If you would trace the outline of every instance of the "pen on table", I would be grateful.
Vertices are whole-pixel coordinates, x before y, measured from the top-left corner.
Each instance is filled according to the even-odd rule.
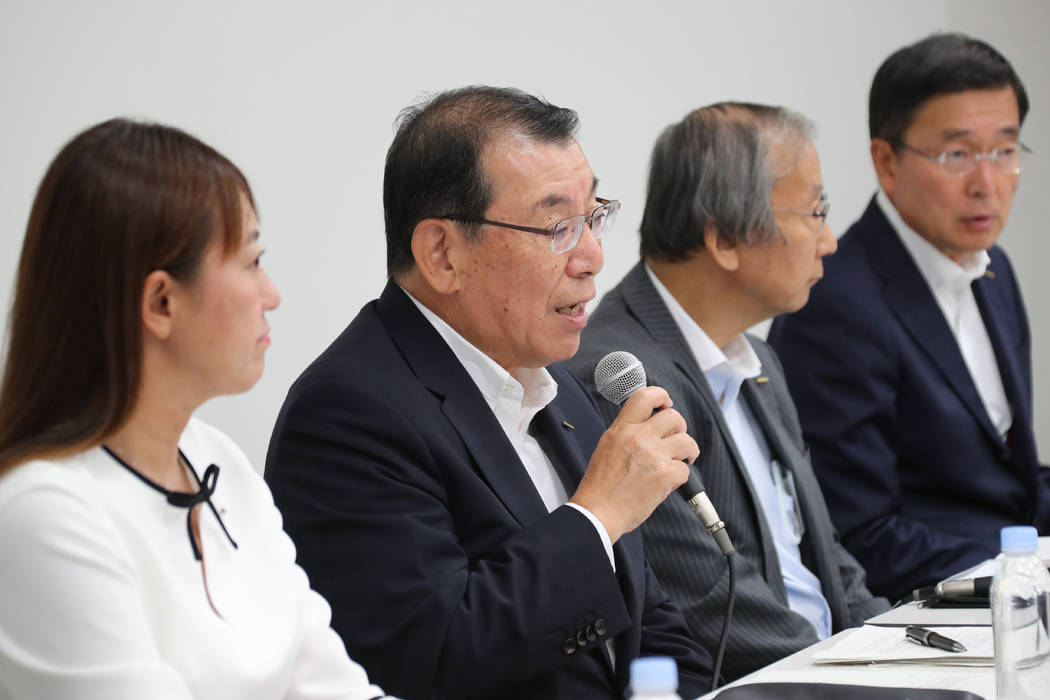
[[[966,647],[959,642],[949,638],[934,631],[918,626],[908,626],[905,631],[907,639],[918,644],[935,648],[950,652],[962,652],[966,651]]]

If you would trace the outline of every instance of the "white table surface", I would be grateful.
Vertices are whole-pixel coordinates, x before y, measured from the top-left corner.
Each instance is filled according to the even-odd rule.
[[[815,651],[829,648],[845,635],[851,634],[854,630],[844,630],[837,634],[727,685],[726,687],[759,682],[808,682],[835,683],[889,687],[925,687],[966,690],[983,696],[988,700],[995,700],[995,681],[993,667],[962,667],[888,664],[847,666],[820,664],[813,663],[812,656]],[[905,619],[897,619],[896,624],[934,624],[932,617],[938,610],[913,607],[914,615],[903,613]],[[1039,537],[1039,557],[1050,566],[1050,537]],[[700,700],[708,700],[717,696],[720,689],[702,696]],[[976,571],[977,575],[986,575],[986,569]]]

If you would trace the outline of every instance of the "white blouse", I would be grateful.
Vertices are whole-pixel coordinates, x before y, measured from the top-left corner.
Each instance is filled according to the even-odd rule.
[[[0,698],[103,700],[260,700],[369,699],[383,694],[347,655],[340,639],[330,627],[330,606],[310,588],[305,574],[295,563],[295,551],[268,489],[242,453],[223,433],[193,418],[180,438],[180,449],[200,479],[210,464],[220,467],[212,500],[230,537],[206,502],[198,508],[202,561],[196,561],[187,526],[187,509],[169,504],[163,491],[149,485],[98,446],[63,460],[28,462],[0,478]]]

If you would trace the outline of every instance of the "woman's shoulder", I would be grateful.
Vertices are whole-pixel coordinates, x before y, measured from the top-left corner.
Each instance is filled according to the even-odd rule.
[[[54,548],[67,545],[106,542],[100,548],[112,548],[120,538],[113,524],[104,499],[100,497],[98,484],[91,474],[91,450],[61,459],[40,459],[22,464],[0,478],[0,551],[10,555],[13,550],[44,546]]]
[[[0,509],[13,500],[26,498],[33,494],[63,494],[67,496],[87,497],[91,490],[91,481],[84,464],[84,452],[72,456],[56,459],[37,459],[21,464],[0,477]]]

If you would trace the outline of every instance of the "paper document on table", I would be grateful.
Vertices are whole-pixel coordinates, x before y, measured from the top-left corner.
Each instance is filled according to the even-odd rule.
[[[965,645],[967,652],[950,652],[918,644],[907,639],[902,629],[898,627],[882,627],[865,625],[852,631],[828,649],[814,652],[812,659],[815,664],[855,664],[910,663],[942,665],[992,666],[994,652],[991,628],[983,626],[965,627],[926,627]]]

